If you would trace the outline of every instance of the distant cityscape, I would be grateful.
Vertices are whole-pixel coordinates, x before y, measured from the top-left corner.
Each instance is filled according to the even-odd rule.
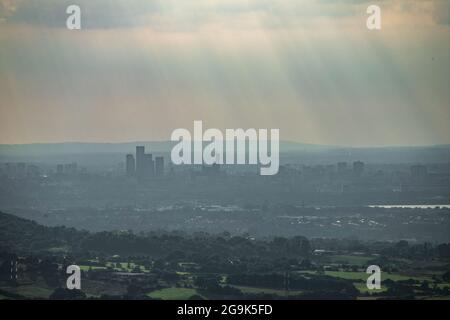
[[[323,165],[304,165],[300,166],[292,164],[285,164],[280,167],[279,177],[287,174],[294,175],[300,175],[304,178],[309,178],[314,179],[328,177],[333,180],[341,178],[362,178],[366,172],[366,164],[360,160],[352,162],[339,162],[335,164]],[[160,156],[153,157],[153,153],[145,153],[145,146],[136,146],[136,150],[135,154],[126,154],[124,163],[125,167],[119,162],[116,174],[126,176],[130,178],[135,178],[140,181],[147,181],[153,178],[161,178],[167,174],[164,157]],[[54,175],[61,176],[73,176],[79,174],[88,174],[88,169],[83,166],[79,166],[77,162],[65,163],[56,164],[53,169],[48,165],[41,165],[33,163],[19,162],[4,162],[0,164],[0,176],[11,178],[31,178],[46,177]],[[391,171],[391,180],[397,180],[399,185],[404,185],[431,182],[436,183],[438,179],[445,183],[450,177],[450,173],[430,173],[426,165],[419,164],[409,166],[409,173],[399,170]],[[201,166],[201,171],[193,170],[196,173],[192,176],[204,175],[209,176],[216,176],[220,174],[225,174],[228,172],[220,165],[216,163],[210,166],[204,165]],[[372,169],[371,175],[380,177],[385,175],[384,171],[379,169],[374,172]],[[173,173],[173,166],[170,171]]]
[[[135,154],[130,153],[126,154],[124,163],[118,163],[114,174],[134,178],[139,181],[147,181],[153,178],[160,178],[166,175],[167,168],[165,164],[164,156],[153,156],[153,153],[145,153],[145,146],[136,146]],[[34,178],[54,176],[74,176],[79,174],[84,175],[88,174],[89,170],[86,166],[80,166],[77,162],[61,163],[54,165],[29,163],[25,162],[4,162],[0,164],[0,176],[4,176],[10,178]],[[219,175],[221,166],[216,163],[209,165],[201,165],[201,171],[196,173],[196,175],[205,175],[214,176]],[[102,164],[97,165],[102,167]]]

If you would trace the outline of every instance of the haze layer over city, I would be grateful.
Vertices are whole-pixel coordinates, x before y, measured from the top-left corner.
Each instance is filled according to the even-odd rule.
[[[70,1],[38,1],[0,0],[0,299],[450,299],[450,5],[448,1],[375,1],[377,10],[370,9],[371,1],[258,0],[244,1],[78,0],[76,8],[80,14],[71,19]],[[232,148],[214,152],[215,162],[174,162],[175,132],[193,132],[186,155],[196,160],[196,147],[206,151],[211,133],[225,137],[231,129],[248,134],[239,151],[240,140],[222,142]],[[84,288],[74,292],[64,287],[66,265],[80,265]],[[366,285],[366,267],[379,265],[387,282],[373,292]],[[264,175],[261,148],[277,162],[270,175]],[[261,132],[277,133],[263,149]],[[194,126],[201,121],[205,134],[196,137]],[[382,20],[371,29],[371,15]],[[68,28],[77,17],[81,20],[77,27]]]

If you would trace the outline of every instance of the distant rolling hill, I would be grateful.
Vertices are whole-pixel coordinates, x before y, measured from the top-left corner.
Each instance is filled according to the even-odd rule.
[[[81,238],[88,233],[83,231],[78,231],[72,228],[60,227],[47,227],[30,220],[25,219],[12,215],[0,212],[0,251],[29,252],[35,252],[41,250],[47,250],[53,248],[58,248],[70,246],[73,244],[77,244]]]
[[[83,165],[114,165],[123,161],[126,153],[134,153],[136,145],[144,145],[147,152],[168,157],[174,142],[166,141],[138,142],[110,143],[87,143],[81,142],[59,143],[26,144],[14,145],[0,145],[0,162],[34,162],[51,163],[76,161]],[[450,145],[402,147],[349,147],[318,145],[284,141],[280,141],[280,147],[281,159],[282,163],[334,163],[340,161],[351,161],[360,160],[369,163],[450,163]]]

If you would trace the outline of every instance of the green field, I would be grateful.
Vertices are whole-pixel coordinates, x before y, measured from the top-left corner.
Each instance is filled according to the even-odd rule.
[[[284,290],[277,289],[263,288],[257,287],[239,286],[235,285],[232,287],[239,289],[244,293],[260,294],[264,293],[269,294],[275,294],[281,296],[286,296],[286,291]],[[289,291],[288,295],[297,295],[303,293],[300,291]]]
[[[450,283],[441,283],[437,285],[439,287],[437,288],[443,289],[447,288],[450,289]]]
[[[367,286],[365,282],[364,283],[358,282],[359,283],[354,283],[355,287],[362,293],[376,293],[383,292],[387,291],[387,288],[382,285],[380,290],[375,289],[371,290],[367,288]]]
[[[83,271],[88,271],[90,267],[93,270],[98,270],[110,268],[114,269],[116,271],[128,272],[132,272],[135,267],[139,265],[132,263],[123,262],[117,263],[119,267],[116,267],[116,263],[110,262],[106,262],[105,266],[92,265],[79,265],[80,269]],[[142,272],[149,272],[150,270],[146,270],[144,266],[139,266]]]
[[[82,282],[82,290],[87,295],[91,297],[98,297],[104,294],[113,295],[122,295],[126,293],[126,285],[113,282],[106,282],[88,279],[84,279]]]
[[[151,297],[152,298],[157,298],[165,300],[183,300],[188,299],[192,296],[195,295],[199,295],[196,289],[186,288],[180,288],[173,287],[169,288],[166,288],[148,293],[147,296]]]
[[[19,285],[21,286],[14,287],[4,286],[6,287],[1,287],[2,290],[12,293],[21,295],[26,297],[27,298],[40,298],[47,299],[52,294],[53,290],[54,289],[51,289],[35,285]]]
[[[89,269],[94,270],[104,270],[107,268],[105,267],[95,266],[83,265],[79,265],[80,269],[83,271],[89,271]]]
[[[326,271],[325,274],[326,275],[334,277],[357,281],[358,280],[366,281],[369,275],[368,273],[362,272],[340,271]],[[407,280],[411,279],[421,281],[427,280],[428,281],[432,281],[432,278],[428,276],[411,276],[393,273],[381,272],[381,281],[389,279],[393,281],[400,281]]]

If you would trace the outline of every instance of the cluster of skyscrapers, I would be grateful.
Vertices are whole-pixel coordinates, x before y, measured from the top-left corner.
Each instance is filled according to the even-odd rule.
[[[163,176],[164,172],[164,159],[162,156],[158,156],[153,159],[152,154],[145,154],[145,146],[136,146],[136,157],[132,154],[126,154],[126,171],[127,175],[131,177],[135,177],[139,179],[148,179],[154,177],[159,177]]]

